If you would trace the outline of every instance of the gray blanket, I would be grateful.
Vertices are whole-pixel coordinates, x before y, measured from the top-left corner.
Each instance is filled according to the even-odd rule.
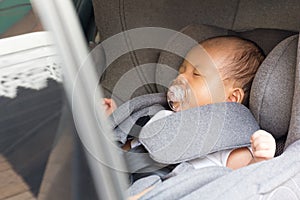
[[[140,129],[133,128],[138,119],[144,116],[151,116],[166,107],[166,98],[164,94],[154,94],[144,95],[133,99],[120,106],[112,115],[111,119],[116,137],[121,143],[125,143],[129,134],[139,138],[140,141],[148,151],[152,159],[159,163],[168,164],[176,164],[193,159],[206,156],[208,154],[222,150],[231,149],[247,146],[249,146],[251,136],[259,127],[249,109],[241,104],[227,102],[208,105],[190,109],[170,115],[154,122]],[[141,130],[140,134],[135,132]]]
[[[156,93],[154,94],[150,94],[137,97],[131,100],[126,102],[119,107],[114,111],[110,117],[113,130],[114,130],[115,136],[118,141],[124,144],[126,142],[128,135],[138,136],[136,134],[130,131],[134,126],[139,118],[146,116],[152,116],[158,112],[158,111],[163,110],[167,106],[166,102],[166,98],[165,94],[161,93]]]

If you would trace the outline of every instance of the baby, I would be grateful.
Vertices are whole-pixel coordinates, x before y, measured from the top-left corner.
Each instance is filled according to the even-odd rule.
[[[250,41],[232,36],[222,36],[205,40],[191,50],[187,55],[179,70],[179,74],[170,87],[166,97],[172,110],[176,112],[199,106],[221,102],[234,102],[248,104],[250,88],[255,74],[264,57],[263,53],[257,45]],[[228,167],[232,169],[237,169],[247,165],[274,157],[276,146],[275,141],[271,134],[260,129],[254,133],[250,139],[251,147],[247,147],[217,152],[209,155],[204,158],[189,161],[196,169],[207,166],[216,165]],[[112,99],[104,99],[104,103],[107,115],[111,114],[116,108],[116,105]],[[149,123],[168,115],[173,111],[160,111],[147,123]]]

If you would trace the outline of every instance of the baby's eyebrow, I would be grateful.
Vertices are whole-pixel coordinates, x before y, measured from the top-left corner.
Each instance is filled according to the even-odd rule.
[[[194,69],[198,70],[203,69],[203,66],[198,64],[198,65],[193,66],[194,68]]]
[[[203,75],[203,71],[202,71],[200,66],[196,66],[195,68],[194,66],[194,71],[196,71],[202,75]]]
[[[210,73],[214,71],[214,70],[209,68],[208,66],[204,65],[196,65],[194,68],[194,70],[197,70],[197,72],[204,76],[206,76],[210,74]]]

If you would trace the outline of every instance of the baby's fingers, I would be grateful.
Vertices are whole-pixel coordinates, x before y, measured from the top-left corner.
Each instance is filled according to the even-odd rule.
[[[263,130],[259,130],[255,132],[251,137],[251,141],[255,141],[254,140],[265,138],[263,139],[273,139],[273,136],[269,133]]]
[[[259,130],[254,133],[251,138],[251,146],[253,151],[254,157],[268,158],[272,158],[275,154],[276,146],[275,140],[271,134],[265,131],[261,130]]]
[[[102,99],[102,104],[104,107],[105,112],[108,117],[117,107],[116,104],[113,99],[105,98]]]
[[[102,103],[109,106],[112,104],[112,100],[107,98],[103,98]]]
[[[256,140],[256,142],[255,140],[252,144],[252,148],[256,151],[262,150],[266,150],[271,149],[271,147],[272,143],[261,141]]]
[[[261,130],[258,131],[256,131],[251,137],[251,141],[250,139],[252,145],[256,146],[261,143],[264,144],[268,144],[272,146],[275,145],[275,140],[271,134],[265,131]]]
[[[259,151],[254,151],[253,154],[254,157],[257,158],[270,159],[274,157],[274,152],[271,150],[257,150]]]

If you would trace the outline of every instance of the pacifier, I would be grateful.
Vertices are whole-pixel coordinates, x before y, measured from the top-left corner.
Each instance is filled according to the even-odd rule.
[[[182,76],[178,76],[171,84],[171,85],[168,90],[167,95],[167,100],[169,105],[172,110],[176,112],[182,110],[186,109],[189,107],[191,100],[191,95],[192,93],[187,80]]]

